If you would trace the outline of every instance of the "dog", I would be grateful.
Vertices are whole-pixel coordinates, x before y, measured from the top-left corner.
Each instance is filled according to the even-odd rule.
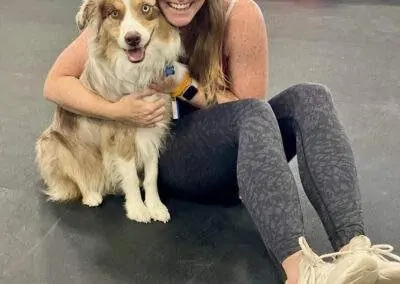
[[[168,133],[171,117],[171,108],[167,107],[165,119],[151,128],[140,128],[121,122],[81,116],[57,106],[50,126],[41,134],[36,143],[36,160],[41,175],[46,185],[45,193],[49,200],[61,202],[81,198],[83,204],[90,206],[97,206],[101,204],[105,195],[112,194],[124,194],[126,215],[129,219],[145,223],[155,220],[165,222],[170,220],[169,211],[160,199],[157,186],[158,166],[158,159]],[[179,31],[168,23],[157,6],[156,0],[84,0],[76,16],[76,22],[80,30],[86,28],[90,29],[93,36],[89,46],[89,56],[80,80],[85,87],[109,101],[115,102],[127,94],[141,91],[163,76],[166,66],[174,66],[176,79],[184,78],[185,67],[177,62],[182,53],[182,46]],[[145,197],[143,202],[140,187],[142,183]],[[151,96],[143,99],[153,101],[157,96]],[[165,95],[169,107],[170,95]]]

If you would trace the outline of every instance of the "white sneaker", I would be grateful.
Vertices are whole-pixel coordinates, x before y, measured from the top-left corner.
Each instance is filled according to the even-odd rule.
[[[369,238],[365,236],[361,235],[353,238],[349,244],[349,252],[367,252],[376,259],[378,264],[379,270],[379,277],[376,283],[383,284],[400,284],[400,257],[392,253],[393,247],[385,244],[375,245],[372,246]]]
[[[299,243],[302,249],[302,255],[300,265],[300,271],[299,284],[375,284],[378,278],[378,265],[376,259],[371,256],[367,253],[348,254],[344,255],[340,252],[319,256],[313,252],[303,237],[299,238]],[[331,262],[327,262],[322,259],[327,258],[334,260]],[[342,256],[336,260],[336,256]]]

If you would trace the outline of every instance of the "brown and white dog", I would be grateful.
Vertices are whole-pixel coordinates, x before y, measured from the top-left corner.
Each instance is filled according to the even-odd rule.
[[[171,109],[168,110],[164,120],[152,128],[138,128],[119,122],[80,116],[57,107],[51,125],[39,138],[36,145],[37,161],[40,172],[47,186],[46,193],[52,201],[65,201],[82,197],[82,203],[91,206],[97,206],[102,203],[103,195],[124,193],[125,197],[125,210],[128,218],[140,222],[148,222],[152,219],[167,222],[170,218],[168,210],[159,197],[157,185],[159,151],[168,132],[171,113]],[[89,57],[80,79],[88,89],[110,101],[115,102],[125,95],[143,90],[160,77],[168,64],[176,65],[177,72],[174,76],[182,77],[185,71],[181,65],[175,62],[182,51],[179,33],[166,21],[156,4],[156,0],[84,0],[76,18],[77,24],[81,29],[87,27],[92,30],[93,37],[89,49]],[[140,185],[141,181],[145,192],[145,202],[141,199]],[[143,181],[139,178],[141,172],[145,173]],[[156,97],[147,97],[149,101]]]

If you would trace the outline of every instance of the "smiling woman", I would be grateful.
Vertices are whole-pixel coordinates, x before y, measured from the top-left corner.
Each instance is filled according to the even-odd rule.
[[[353,152],[328,88],[318,84],[301,84],[290,87],[267,101],[268,85],[268,41],[265,20],[257,4],[252,0],[158,0],[158,6],[168,22],[178,28],[184,45],[185,56],[181,59],[189,68],[182,80],[161,80],[152,85],[161,92],[177,97],[180,108],[180,117],[175,121],[159,159],[158,185],[163,194],[201,202],[223,203],[242,202],[252,218],[265,244],[283,266],[289,284],[349,284],[400,283],[400,264],[393,262],[385,261],[380,251],[372,249],[370,241],[365,235],[358,178]],[[111,103],[101,99],[83,87],[79,80],[88,58],[88,41],[91,37],[90,31],[84,30],[79,36],[59,57],[49,73],[45,86],[45,97],[76,113],[151,127],[165,113],[162,108],[152,103],[150,112],[143,113],[143,93],[133,93]],[[328,262],[314,253],[305,240],[303,216],[296,182],[288,162],[297,154],[301,180],[307,196],[319,215],[325,230],[336,253],[328,255],[335,260]],[[156,4],[155,0],[113,0],[122,3],[145,3]],[[149,89],[145,93],[153,96],[158,90]],[[134,36],[127,40],[134,45],[137,40]],[[396,260],[400,259],[392,254],[382,252]],[[145,59],[152,54],[145,53]]]
[[[219,96],[229,94],[226,89],[227,81],[221,63],[221,54],[223,54],[223,45],[225,37],[226,23],[225,19],[226,3],[225,1],[186,0],[182,1],[159,0],[158,3],[160,8],[167,19],[171,24],[181,29],[186,55],[184,61],[188,66],[192,77],[197,80],[202,87],[204,99],[198,105],[211,105],[217,102]]]
[[[190,23],[197,13],[203,6],[205,0],[192,0],[178,1],[162,0],[158,1],[160,7],[167,18],[174,26],[181,27],[186,26]]]

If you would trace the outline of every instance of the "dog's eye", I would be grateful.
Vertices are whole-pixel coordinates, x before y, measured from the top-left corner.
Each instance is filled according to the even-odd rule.
[[[117,18],[119,15],[119,11],[117,10],[112,10],[109,15],[113,18]]]
[[[143,4],[141,9],[144,14],[147,14],[151,12],[152,6],[148,4]]]

